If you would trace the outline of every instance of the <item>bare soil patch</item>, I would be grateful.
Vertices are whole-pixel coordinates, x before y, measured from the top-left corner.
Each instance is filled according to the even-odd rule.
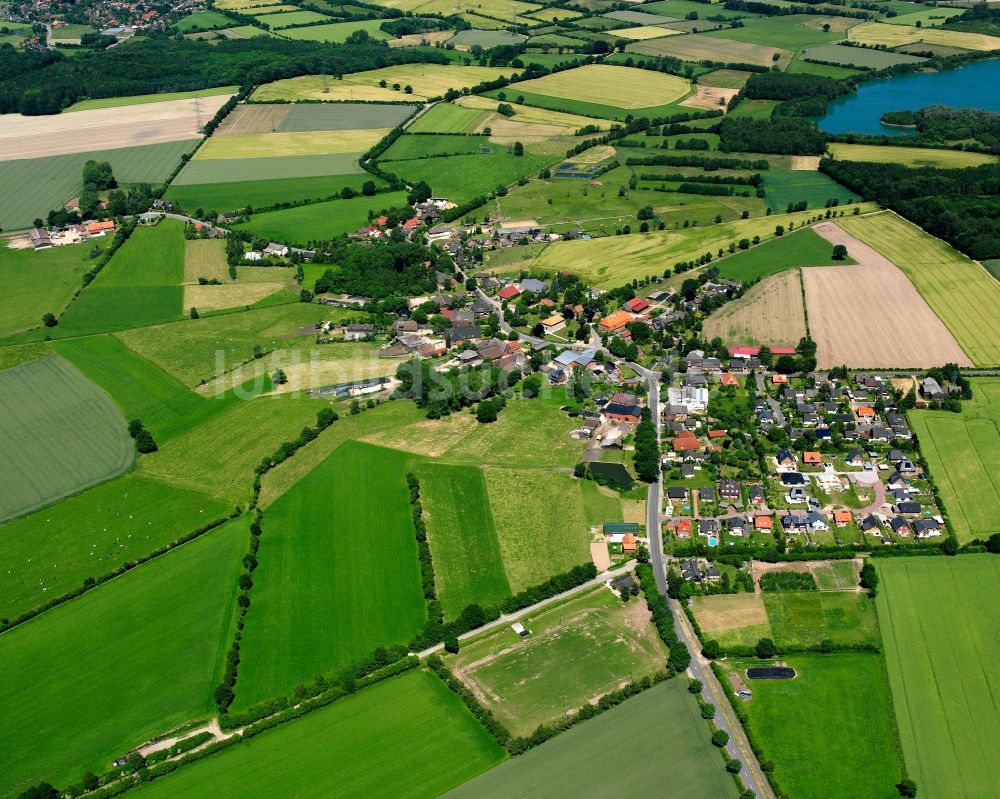
[[[161,143],[201,137],[200,129],[229,98],[224,95],[213,96],[103,109],[88,110],[50,116],[24,116],[17,114],[0,115],[0,160],[13,160]]]
[[[715,632],[751,626],[768,624],[768,619],[762,596],[758,594],[739,593],[741,594],[723,594],[696,599],[694,611],[700,627],[705,632]]]
[[[699,84],[694,94],[679,103],[680,105],[711,110],[724,108],[731,98],[740,92],[738,88],[727,88],[707,86]]]
[[[815,226],[816,232],[832,243],[845,245],[858,265],[812,268],[803,273],[810,332],[817,345],[818,367],[827,368],[841,364],[865,368],[926,367],[951,362],[966,366],[973,365],[946,326],[934,313],[903,273],[892,262],[833,223],[826,222]]]
[[[599,573],[608,570],[611,565],[611,561],[606,541],[596,542],[590,544],[590,551],[592,560]]]
[[[794,171],[817,171],[822,156],[791,156],[790,161],[790,169]]]

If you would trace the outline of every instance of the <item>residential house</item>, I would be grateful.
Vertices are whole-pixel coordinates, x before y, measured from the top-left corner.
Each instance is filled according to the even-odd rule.
[[[838,527],[844,527],[852,521],[852,513],[848,510],[842,509],[833,511],[833,519]]]
[[[467,367],[477,366],[483,362],[483,360],[479,353],[475,350],[465,350],[455,354],[455,359],[460,366]]]
[[[711,487],[704,487],[699,490],[699,501],[703,503],[715,501],[715,490]]]
[[[807,481],[804,475],[798,472],[786,472],[781,474],[781,481],[784,486],[804,486],[807,482]]]
[[[879,520],[874,515],[870,514],[860,522],[860,528],[864,533],[875,534],[881,534],[882,530]]]
[[[721,385],[725,387],[728,386],[739,386],[739,379],[734,375],[730,372],[726,372],[721,375]]]
[[[679,539],[689,539],[692,535],[692,522],[690,518],[681,518],[672,523],[672,528],[676,537]]]
[[[483,361],[495,361],[505,354],[507,350],[507,342],[495,338],[486,341],[480,342],[476,348]]]
[[[681,475],[683,479],[693,479],[696,475],[696,469],[694,464],[689,463],[685,463],[681,465]]]
[[[746,521],[738,517],[729,519],[728,524],[728,528],[731,535],[743,537],[748,534],[748,526]]]
[[[751,505],[758,507],[764,506],[766,503],[766,497],[763,488],[759,485],[751,485],[748,491],[748,499]]]
[[[262,251],[265,256],[271,256],[284,257],[288,255],[289,251],[288,246],[271,242]]]
[[[566,324],[566,321],[564,317],[558,314],[555,314],[541,321],[542,326],[545,334],[548,335],[555,333],[565,328]]]
[[[515,284],[510,284],[499,291],[497,295],[500,300],[510,300],[517,296],[521,293],[521,289]]]
[[[897,503],[894,507],[894,512],[902,516],[919,516],[922,511],[922,507],[919,502],[907,501]]]
[[[672,448],[674,452],[688,452],[698,450],[702,447],[696,436],[688,431],[685,431],[674,438],[672,442]]]
[[[803,464],[808,465],[817,466],[822,464],[822,456],[820,452],[816,451],[805,451],[803,454]]]
[[[846,456],[845,461],[847,465],[856,467],[863,466],[865,459],[864,455],[860,450],[852,449]]]
[[[349,341],[355,341],[370,337],[374,334],[375,328],[374,324],[350,324],[345,327],[344,338]]]
[[[678,486],[672,486],[667,488],[667,497],[671,502],[676,501],[684,501],[687,495],[687,491],[685,488]]]
[[[936,519],[918,519],[913,522],[912,527],[914,534],[916,538],[924,538],[938,536],[942,535],[941,525]]]
[[[713,519],[700,520],[698,526],[699,535],[706,536],[713,536],[718,534],[720,527],[718,521]]]
[[[890,520],[890,526],[894,534],[898,536],[907,536],[911,533],[912,529],[909,522],[903,518],[898,516]]]
[[[779,468],[790,469],[794,469],[797,464],[796,456],[789,450],[785,448],[780,448],[775,457],[775,462]]]
[[[720,499],[728,501],[740,501],[742,498],[742,493],[739,481],[731,478],[724,478],[718,482],[717,486]]]
[[[632,555],[636,553],[637,549],[637,539],[635,535],[631,533],[625,533],[622,540],[622,550],[624,555]]]
[[[773,525],[773,518],[769,515],[759,514],[754,516],[754,528],[756,531],[771,532]]]
[[[446,339],[449,347],[457,346],[464,343],[473,343],[479,340],[482,336],[481,330],[477,325],[469,323],[455,323],[450,329],[446,331]]]

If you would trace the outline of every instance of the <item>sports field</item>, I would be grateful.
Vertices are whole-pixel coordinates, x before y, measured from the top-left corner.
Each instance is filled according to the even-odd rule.
[[[503,561],[511,589],[516,592],[541,583],[554,574],[565,572],[576,566],[590,562],[588,530],[578,486],[568,475],[555,472],[521,470],[487,467],[483,473]]]
[[[849,256],[842,261],[836,262],[832,259],[833,246],[810,228],[804,228],[720,260],[717,264],[722,277],[738,281],[752,281],[781,271],[802,267],[832,265],[836,263],[847,264],[855,263]]]
[[[369,129],[367,130],[319,131],[230,135],[210,138],[195,154],[193,160],[236,159],[255,159],[288,156],[306,156],[347,153],[362,153],[385,136],[389,129]]]
[[[406,102],[419,102],[435,96],[443,96],[449,88],[462,89],[509,74],[512,70],[501,68],[429,64],[405,64],[371,71],[349,74],[338,80],[318,75],[286,79],[263,85],[254,92],[253,100],[366,100]],[[409,84],[414,92],[409,95],[402,90]],[[387,81],[386,89],[379,86],[381,80]],[[393,89],[394,84],[399,84],[400,90]]]
[[[212,691],[221,676],[224,650],[233,620],[237,575],[248,538],[248,523],[244,517],[0,636],[0,659],[4,664],[4,678],[0,683],[0,698],[9,715],[0,732],[0,747],[10,755],[0,777],[0,793],[11,796],[44,779],[60,786],[79,780],[87,769],[100,773],[110,768],[112,760],[152,737],[186,721],[205,718],[214,707]]]
[[[160,445],[198,425],[225,409],[228,400],[203,397],[186,387],[175,378],[132,350],[111,334],[64,340],[54,343],[55,351],[72,363],[112,398],[128,420],[141,419]]]
[[[657,99],[656,105],[666,104],[682,98],[691,88],[688,80],[676,76],[619,66],[593,64],[518,83],[507,91],[512,96],[525,92],[540,95],[607,105],[628,109],[648,107],[653,96]]]
[[[232,790],[246,796],[292,796],[317,799],[333,796],[402,797],[409,799],[430,799],[502,761],[504,752],[459,700],[438,678],[425,671],[413,671],[373,686],[194,765],[135,791],[137,799],[165,799],[180,796],[210,799]],[[372,761],[377,752],[377,768]]]
[[[798,269],[789,269],[780,273],[769,275],[752,287],[740,298],[723,306],[709,316],[704,323],[704,331],[707,338],[721,337],[727,344],[742,345],[794,346],[806,333],[802,287]]]
[[[775,47],[717,38],[706,34],[695,33],[682,36],[675,36],[631,43],[626,48],[629,53],[660,57],[669,56],[695,62],[707,59],[724,63],[747,63],[771,67],[773,55],[778,55],[781,59],[781,63],[786,63],[790,56],[788,51]]]
[[[95,150],[84,152],[35,158],[0,161],[0,184],[10,188],[0,196],[0,227],[6,230],[30,228],[35,217],[45,218],[49,210],[60,207],[79,193],[82,188],[82,169],[87,160],[110,161],[118,183],[162,183],[178,165],[182,156],[191,152],[198,141],[189,139],[180,141],[114,149]]]
[[[689,799],[693,797],[712,797],[728,799],[737,795],[734,783],[722,768],[722,762],[709,740],[709,728],[699,716],[696,705],[686,690],[682,680],[671,680],[663,683],[507,762],[445,795],[443,799],[549,799],[556,796],[589,795],[597,785],[607,782],[617,796],[648,796],[655,785],[655,795],[664,799]],[[617,751],[624,741],[628,741],[629,765],[609,772],[609,753]]]
[[[921,443],[921,452],[927,460],[930,472],[939,491],[952,529],[959,541],[964,543],[976,537],[985,539],[993,533],[1000,532],[1000,380],[993,378],[974,379],[972,401],[963,401],[961,414],[941,411],[912,411],[909,415],[910,422]]]
[[[986,554],[947,558],[886,559],[877,563],[880,582],[877,606],[894,706],[908,773],[917,783],[922,797],[989,796],[994,790],[995,776],[1000,770],[1000,714],[996,713],[995,665],[1000,657],[1000,616],[997,611],[1000,588],[1000,558]]]
[[[421,463],[416,469],[421,488],[421,498],[435,570],[436,590],[447,620],[455,619],[468,604],[476,603],[484,607],[494,607],[511,594],[491,511],[482,470],[472,466],[456,466],[434,463]]]
[[[996,310],[1000,305],[1000,284],[981,267],[943,242],[935,238],[893,213],[887,212],[875,216],[847,217],[839,221],[845,230],[865,242],[894,263],[903,271],[932,309],[948,328],[976,366],[994,366],[1000,364],[1000,327],[996,323]]]
[[[964,151],[922,148],[831,143],[829,147],[830,153],[840,160],[865,162],[896,163],[911,167],[921,167],[956,168],[973,167],[998,161],[996,156]]]
[[[241,708],[275,695],[289,695],[296,684],[345,666],[379,646],[405,643],[420,630],[426,616],[405,475],[407,455],[349,441],[269,508],[264,519],[258,569],[244,636],[236,702]]]
[[[822,62],[868,69],[883,69],[897,64],[910,63],[917,63],[926,60],[920,57],[889,51],[864,48],[835,44],[824,44],[808,48],[802,53],[802,58]]]
[[[175,320],[182,314],[184,241],[182,222],[166,220],[154,227],[138,227],[112,258],[95,279],[66,310],[56,331],[63,335],[81,335],[125,329]]]
[[[342,199],[256,214],[247,222],[233,227],[246,230],[268,239],[306,245],[311,241],[326,240],[368,225],[368,211],[404,205],[406,200],[406,192],[390,192],[369,197],[361,196],[350,199]]]
[[[20,614],[79,587],[86,578],[101,576],[227,514],[232,509],[200,493],[180,489],[130,473],[99,485],[0,526],[0,561],[6,565],[0,573],[0,617],[14,619]]]
[[[91,264],[89,256],[92,247],[83,244],[62,246],[36,251],[29,247],[16,249],[0,244],[0,337],[40,326],[43,314],[50,312],[58,315],[81,284],[82,276]]]
[[[805,170],[768,170],[762,174],[765,197],[765,201],[772,212],[785,211],[789,203],[807,202],[808,208],[822,209],[829,200],[837,200],[840,205],[859,201],[858,197],[823,173]]]
[[[463,643],[459,654],[446,660],[457,675],[509,730],[517,735],[530,735],[540,723],[552,722],[626,683],[664,670],[666,651],[650,621],[645,602],[635,600],[625,605],[609,589],[601,587],[520,620],[531,634],[522,639],[505,625]]]
[[[963,48],[963,49],[983,51],[1000,49],[1000,38],[984,34],[945,30],[937,28],[919,28],[901,25],[893,25],[877,22],[872,22],[852,27],[848,33],[848,38],[852,41],[868,45],[882,45],[893,47],[918,42]]]
[[[134,446],[127,432],[125,418],[105,394],[69,363],[59,358],[46,358],[0,372],[0,449],[6,456],[0,460],[0,521],[20,515],[122,473],[132,463]]]
[[[871,654],[829,654],[783,658],[798,674],[793,680],[746,680],[753,692],[752,700],[740,705],[749,715],[749,731],[762,750],[763,759],[775,762],[774,778],[783,793],[803,799],[827,799],[834,796],[856,799],[888,799],[898,794],[894,786],[902,776],[902,760],[892,714],[888,683],[882,656]],[[760,664],[751,660],[736,667]]]

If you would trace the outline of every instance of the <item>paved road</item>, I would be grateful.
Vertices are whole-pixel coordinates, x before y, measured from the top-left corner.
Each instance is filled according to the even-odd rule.
[[[511,614],[502,615],[497,619],[480,627],[458,636],[460,641],[470,638],[492,629],[510,624],[547,606],[589,589],[607,582],[616,577],[631,571],[635,568],[636,561],[632,560],[617,568],[600,573],[594,578],[580,585]],[[443,644],[439,644],[417,653],[417,657],[424,658],[443,649]]]
[[[738,759],[743,765],[740,776],[745,786],[754,791],[758,799],[774,799],[774,794],[751,748],[741,725],[707,659],[701,655],[699,642],[680,604],[675,600],[669,600],[675,621],[675,631],[690,650],[692,658],[688,673],[693,678],[701,681],[704,687],[703,697],[716,707],[715,723],[718,728],[726,731],[730,739],[726,749],[730,757]]]

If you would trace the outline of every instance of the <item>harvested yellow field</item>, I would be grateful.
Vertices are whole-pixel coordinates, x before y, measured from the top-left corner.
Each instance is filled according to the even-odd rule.
[[[443,44],[455,36],[455,30],[447,30],[445,31],[429,31],[421,33],[405,35],[399,38],[389,40],[388,45],[393,48],[412,46]]]
[[[652,25],[650,26],[639,26],[608,31],[607,34],[619,38],[637,41],[642,40],[659,38],[674,35],[680,35],[680,31]]]
[[[281,290],[286,284],[279,282],[252,282],[248,283],[228,282],[222,285],[210,285],[188,284],[184,285],[184,308],[186,312],[195,307],[200,313],[209,311],[241,307],[253,304]]]
[[[591,64],[542,77],[518,83],[516,90],[547,96],[607,105],[622,109],[639,108],[670,103],[684,96],[690,89],[690,83],[687,79],[671,75],[628,67],[600,64]]]
[[[895,47],[919,42],[982,51],[986,51],[1000,49],[1000,38],[984,34],[945,30],[934,28],[918,28],[909,26],[872,22],[853,27],[848,32],[848,40],[868,45],[884,45],[888,47]]]
[[[270,133],[275,131],[290,109],[290,105],[284,104],[265,105],[261,104],[240,104],[231,111],[213,135],[217,136],[260,133]]]
[[[832,156],[842,160],[866,162],[894,163],[912,167],[930,166],[944,168],[960,168],[977,166],[998,161],[996,156],[980,153],[943,149],[836,143],[830,143],[828,148]]]
[[[47,116],[0,115],[0,160],[23,159],[194,139],[201,136],[200,126],[209,120],[228,99],[228,94],[90,110]]]
[[[229,282],[228,265],[225,252],[225,243],[222,239],[185,240],[185,261],[184,282],[191,284],[197,284],[200,278]]]
[[[762,595],[757,593],[741,593],[729,595],[718,595],[694,598],[692,606],[700,627],[706,632],[715,632],[755,625],[765,625],[769,623]]]
[[[686,106],[710,110],[724,109],[731,98],[738,94],[741,89],[735,88],[726,88],[698,85],[694,94],[679,103]]]
[[[705,338],[721,337],[727,345],[772,346],[793,346],[806,335],[806,329],[800,275],[800,270],[787,270],[765,278],[748,290],[744,296],[723,306],[706,320],[703,327]]]
[[[443,95],[451,88],[458,90],[511,74],[516,70],[505,68],[428,64],[405,64],[346,75],[338,80],[328,76],[314,75],[281,80],[260,86],[254,93],[253,99],[260,101],[287,100],[340,100],[422,101]],[[412,95],[404,92],[405,86],[412,86]],[[383,80],[387,83],[384,89],[379,84]],[[394,84],[399,84],[400,90],[393,89]]]
[[[314,155],[364,152],[389,133],[389,129],[354,130],[280,133],[247,134],[212,137],[195,153],[194,160],[268,158],[282,156]]]
[[[803,276],[811,337],[816,341],[818,366],[822,369],[840,365],[869,368],[922,368],[951,362],[964,366],[973,365],[952,334],[895,264],[833,222],[823,222],[813,229],[834,245],[843,244],[857,264],[851,266],[817,267],[804,270]]]
[[[505,118],[524,123],[563,127],[570,135],[577,130],[587,125],[593,125],[602,130],[608,129],[612,125],[609,121],[513,103],[508,102],[516,113],[513,118]],[[456,99],[455,104],[462,107],[467,108],[495,111],[500,101],[477,95],[472,95]],[[478,130],[487,125],[483,122]]]

